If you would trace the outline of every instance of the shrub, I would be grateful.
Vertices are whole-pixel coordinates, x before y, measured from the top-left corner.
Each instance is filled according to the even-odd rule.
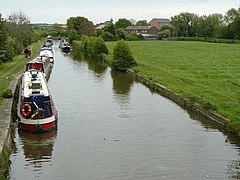
[[[129,33],[131,34],[127,34],[126,37],[127,40],[132,41],[143,40],[144,39],[142,35],[141,34],[139,35],[135,33]]]
[[[103,58],[103,54],[107,54],[108,52],[107,45],[106,47],[105,43],[102,38],[98,37],[92,37],[90,38],[86,36],[83,36],[81,42],[80,48],[82,52],[83,52],[87,55],[94,58],[101,59]]]
[[[136,65],[136,63],[133,57],[128,45],[124,40],[119,40],[121,41],[118,41],[116,46],[114,47],[113,54],[113,60],[111,66],[113,69],[122,71],[126,71],[126,69],[132,66]]]
[[[161,39],[169,37],[171,34],[169,29],[166,29],[161,31],[158,33],[158,37],[161,41]]]
[[[80,50],[85,53],[87,53],[88,44],[89,38],[88,36],[84,35],[82,35],[81,39]]]
[[[114,35],[109,32],[104,32],[103,35],[100,36],[105,40],[103,41],[114,41]]]
[[[11,89],[5,89],[2,94],[3,97],[6,98],[12,98],[13,97],[13,93]]]

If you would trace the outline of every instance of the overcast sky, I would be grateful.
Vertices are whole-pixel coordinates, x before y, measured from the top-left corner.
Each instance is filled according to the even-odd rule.
[[[207,15],[215,13],[220,13],[224,15],[231,7],[236,9],[240,7],[240,0],[164,0],[166,1],[160,0],[0,0],[0,12],[4,18],[7,18],[11,13],[21,11],[30,19],[31,23],[65,23],[69,17],[84,16],[96,24],[102,22],[112,19],[116,21],[120,18],[135,19],[136,21],[141,20],[145,20],[149,21],[153,18],[171,18],[171,16],[177,15],[183,12],[188,12],[200,15]]]

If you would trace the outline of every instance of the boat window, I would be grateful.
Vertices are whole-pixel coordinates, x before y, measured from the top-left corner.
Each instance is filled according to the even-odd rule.
[[[39,63],[29,63],[27,66],[27,70],[34,69],[41,71],[43,71],[43,64]]]
[[[45,111],[43,111],[44,117],[50,117],[52,114],[52,110],[50,101],[46,101],[44,102],[44,106],[43,110]]]
[[[41,87],[41,83],[32,83],[32,89],[41,89],[42,85]]]
[[[43,64],[39,63],[35,63],[34,65],[33,63],[33,67],[34,69],[42,71],[43,69]]]

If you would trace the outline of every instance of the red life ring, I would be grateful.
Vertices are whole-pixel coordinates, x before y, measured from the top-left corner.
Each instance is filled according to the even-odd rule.
[[[30,104],[24,104],[22,107],[22,115],[25,117],[27,117],[31,115],[31,108]]]

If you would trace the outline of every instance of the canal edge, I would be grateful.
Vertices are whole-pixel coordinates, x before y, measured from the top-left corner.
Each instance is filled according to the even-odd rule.
[[[13,97],[13,98],[4,98],[2,104],[1,103],[0,116],[0,157],[3,157],[3,159],[7,160],[5,156],[6,153],[4,152],[8,151],[8,153],[10,152],[11,148],[11,141],[12,143],[11,133],[13,129],[14,125],[13,120],[13,112],[14,106],[13,108],[14,102],[14,95]],[[15,94],[16,88],[17,90],[17,85],[22,74],[23,70],[22,70],[15,74],[14,76],[10,83],[9,84],[7,88],[12,90],[13,94]],[[1,165],[6,166],[6,163],[0,161],[0,165],[3,166]],[[1,174],[0,174],[1,177],[3,175]],[[4,167],[4,169],[6,168],[8,167]],[[3,163],[5,164],[3,165],[2,163]]]
[[[152,89],[160,94],[165,97],[171,100],[180,106],[188,111],[190,111],[195,114],[201,118],[205,119],[212,123],[216,125],[225,131],[227,131],[227,124],[230,120],[221,116],[218,114],[209,110],[206,110],[200,107],[199,107],[185,98],[181,95],[177,93],[158,83],[156,83],[145,77],[134,72],[133,70],[129,69],[126,72],[132,75],[137,81],[139,81],[149,88]],[[240,133],[237,133],[237,136],[240,137]]]

